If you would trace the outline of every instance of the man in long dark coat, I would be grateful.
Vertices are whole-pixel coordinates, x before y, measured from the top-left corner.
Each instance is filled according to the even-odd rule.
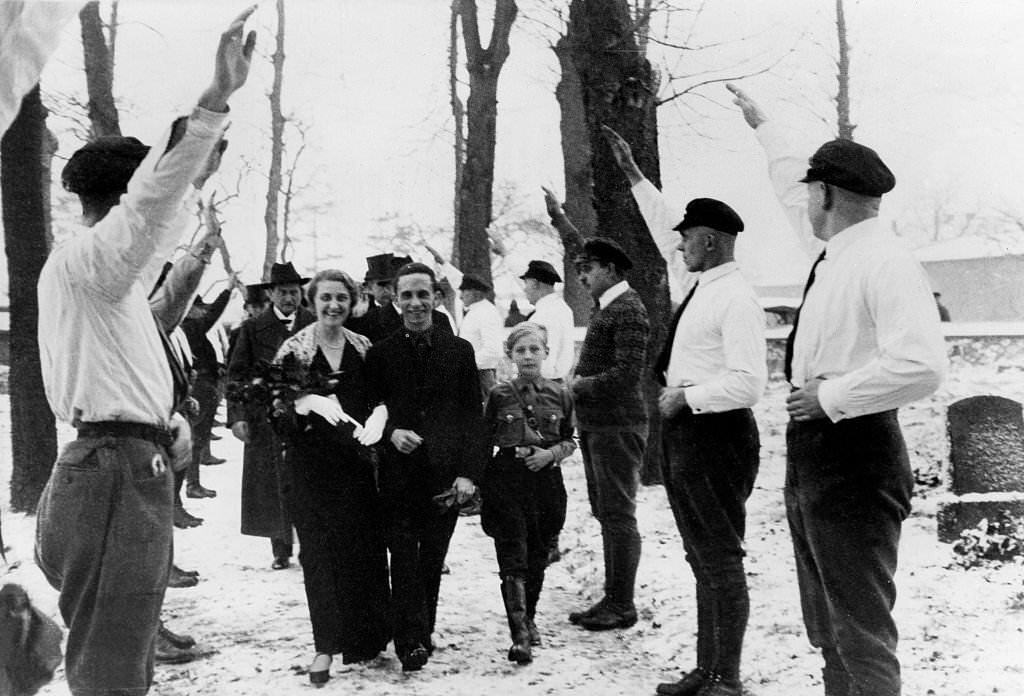
[[[292,552],[292,532],[282,488],[280,444],[269,423],[265,410],[255,405],[229,400],[227,421],[234,435],[245,444],[243,464],[241,534],[270,537],[272,545],[274,569],[288,568]],[[254,370],[261,361],[271,362],[283,341],[314,321],[313,315],[301,306],[301,286],[310,279],[301,277],[290,263],[274,264],[266,286],[272,306],[258,317],[245,322],[242,326],[228,366],[228,382],[243,383],[252,378]]]

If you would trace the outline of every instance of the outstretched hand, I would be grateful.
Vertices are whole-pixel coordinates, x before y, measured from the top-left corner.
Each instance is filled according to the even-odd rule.
[[[237,16],[221,36],[216,55],[214,76],[213,81],[200,100],[200,106],[213,111],[226,112],[228,98],[245,83],[249,74],[256,37],[255,31],[250,31],[243,42],[243,32],[245,23],[258,6],[252,5]]]
[[[627,141],[613,129],[606,125],[602,125],[601,129],[617,164],[632,184],[638,183],[643,177],[641,172],[633,157],[631,148]]]
[[[745,120],[750,127],[755,129],[768,120],[767,116],[758,104],[741,89],[732,83],[727,83],[726,87],[734,96],[733,103],[740,107]]]
[[[560,201],[552,191],[546,187],[542,186],[542,190],[544,193],[544,198],[545,206],[548,214],[552,219],[562,214],[562,205]]]
[[[433,247],[429,243],[424,240],[423,245],[431,255],[438,266],[442,266],[445,264],[445,260],[443,256]]]

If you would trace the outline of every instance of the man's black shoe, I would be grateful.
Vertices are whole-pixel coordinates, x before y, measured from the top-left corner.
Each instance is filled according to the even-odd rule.
[[[191,576],[197,578],[200,576],[200,572],[193,570],[185,570],[173,564],[172,565],[172,573],[175,572],[185,575]]]
[[[202,460],[202,464],[205,466],[215,466],[223,464],[227,461],[225,458],[218,457],[211,455]]]
[[[607,598],[603,598],[597,602],[586,610],[571,612],[568,617],[569,622],[578,626],[583,619],[590,616],[599,610],[603,608],[607,601]]]
[[[637,623],[637,613],[635,607],[618,605],[609,602],[593,613],[580,619],[579,625],[589,631],[599,631],[629,628]]]
[[[707,680],[707,674],[702,670],[697,668],[684,675],[679,681],[675,682],[658,684],[655,692],[661,696],[695,696]]]
[[[421,645],[417,645],[408,651],[400,652],[399,657],[403,671],[418,671],[426,664],[429,658],[429,654],[426,648]]]
[[[184,588],[193,587],[198,584],[198,576],[186,574],[176,567],[172,565],[168,580],[168,588]]]
[[[286,569],[290,567],[290,559],[286,557],[276,557],[271,566],[272,569],[277,570]]]
[[[182,650],[186,650],[195,646],[196,642],[190,635],[184,634],[177,634],[167,628],[165,624],[161,621],[158,628],[158,634],[165,640],[173,646]]]
[[[215,498],[217,495],[216,491],[204,487],[198,483],[189,483],[186,487],[186,496],[193,499],[204,498]]]
[[[165,664],[182,664],[196,659],[197,655],[190,650],[178,648],[174,645],[164,636],[158,631],[155,643],[155,662]]]
[[[696,696],[743,696],[743,690],[741,684],[738,680],[728,680],[724,679],[719,675],[715,674],[710,676],[698,692]]]

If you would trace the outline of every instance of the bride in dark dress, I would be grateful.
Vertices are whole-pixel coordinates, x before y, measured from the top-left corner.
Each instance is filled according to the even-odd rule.
[[[317,320],[282,344],[274,362],[294,367],[301,395],[275,419],[275,427],[286,444],[285,463],[291,490],[288,497],[300,545],[299,561],[302,567],[316,654],[309,668],[309,680],[316,685],[327,683],[333,655],[341,654],[344,664],[373,660],[385,647],[390,638],[388,566],[373,467],[365,447],[380,440],[388,413],[382,404],[372,410],[367,401],[363,360],[370,340],[343,327],[358,292],[354,281],[342,271],[328,270],[316,274],[306,291]]]

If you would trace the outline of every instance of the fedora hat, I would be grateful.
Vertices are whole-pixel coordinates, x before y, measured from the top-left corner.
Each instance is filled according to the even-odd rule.
[[[271,268],[268,281],[257,285],[264,289],[270,289],[279,285],[288,285],[292,284],[303,285],[309,281],[310,277],[302,277],[295,269],[291,262],[284,263],[274,263]]]

